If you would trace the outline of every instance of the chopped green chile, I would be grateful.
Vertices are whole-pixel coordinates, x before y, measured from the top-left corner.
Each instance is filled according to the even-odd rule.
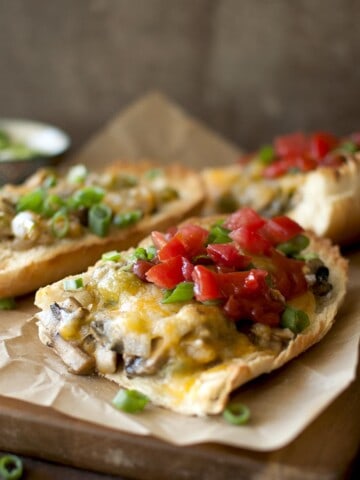
[[[113,223],[119,228],[125,228],[136,223],[142,218],[143,214],[144,213],[140,210],[136,210],[127,212],[121,213],[119,213],[114,216]]]
[[[14,455],[5,455],[0,458],[0,478],[6,480],[17,480],[21,478],[23,474],[23,465],[22,461],[18,456]]]
[[[288,256],[293,256],[298,254],[308,246],[310,242],[308,238],[304,235],[300,234],[301,235],[296,235],[295,237],[288,241],[277,245],[276,248],[283,253]]]
[[[65,291],[73,291],[77,290],[82,289],[84,285],[82,277],[78,277],[76,278],[72,278],[64,279],[63,283],[63,287]]]
[[[93,205],[90,209],[88,213],[88,222],[91,232],[95,234],[100,237],[104,237],[108,234],[110,227],[112,215],[112,211],[110,207],[104,204],[96,204],[98,205]]]
[[[127,413],[136,413],[141,411],[145,408],[149,401],[148,397],[140,392],[133,390],[125,390],[121,389],[116,395],[112,401],[113,406],[120,410],[121,410]]]
[[[28,210],[36,213],[40,213],[43,209],[43,205],[45,197],[45,191],[41,188],[39,188],[26,194],[20,197],[17,203],[16,208],[16,212],[20,212]]]
[[[51,229],[53,235],[58,238],[62,238],[66,237],[69,231],[70,225],[69,219],[67,214],[65,210],[59,210],[51,219],[50,223]]]
[[[73,202],[76,207],[88,207],[88,208],[101,202],[105,194],[104,190],[99,187],[85,187],[75,192],[72,198]]]
[[[6,298],[4,298],[0,299],[0,310],[11,310],[16,308],[16,303],[14,298],[10,297]]]
[[[194,282],[185,282],[185,281],[178,284],[173,290],[167,291],[162,301],[163,304],[166,304],[178,302],[183,302],[191,300],[194,296]]]
[[[112,251],[106,252],[102,255],[101,259],[104,261],[111,261],[116,262],[122,259],[121,255],[118,251],[114,250]]]
[[[305,311],[300,310],[287,306],[285,310],[281,316],[280,325],[282,328],[286,328],[290,329],[293,333],[297,334],[300,333],[310,325],[309,318]]]
[[[223,418],[229,423],[235,425],[244,425],[249,421],[250,417],[250,412],[249,408],[245,405],[241,403],[237,402],[233,402],[228,405],[225,409],[223,413]]]
[[[266,145],[262,147],[257,155],[262,164],[267,165],[271,164],[275,158],[275,152],[274,148],[270,145]]]
[[[220,224],[216,224],[211,227],[209,236],[207,240],[208,245],[209,244],[218,243],[228,243],[232,241],[232,240],[229,236],[230,230],[224,227]]]

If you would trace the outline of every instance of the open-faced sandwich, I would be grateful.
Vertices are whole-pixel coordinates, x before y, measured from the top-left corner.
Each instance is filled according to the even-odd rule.
[[[0,298],[18,296],[35,290],[67,275],[83,271],[98,260],[103,252],[114,248],[127,249],[155,229],[162,229],[200,210],[204,197],[204,191],[200,177],[195,173],[181,166],[155,167],[150,163],[142,162],[132,164],[116,163],[99,172],[91,172],[83,165],[72,166],[66,173],[57,173],[53,170],[41,169],[21,185],[5,185],[0,192]]]
[[[165,233],[155,231],[137,247],[124,252],[110,251],[84,274],[70,277],[41,289],[36,294],[35,303],[41,310],[37,315],[40,339],[60,356],[70,371],[76,374],[98,373],[126,388],[144,393],[155,404],[186,414],[202,415],[219,413],[224,409],[232,391],[249,380],[283,365],[321,339],[331,327],[346,290],[347,263],[329,241],[307,233],[295,222],[283,215],[267,220],[248,207],[229,215],[189,220],[178,227],[172,227]]]
[[[349,244],[360,238],[360,134],[353,134],[341,139],[327,133],[316,133],[309,135],[295,133],[276,138],[272,145],[265,146],[255,153],[241,158],[239,163],[226,167],[206,169],[203,173],[209,200],[206,209],[207,213],[222,212],[229,213],[242,206],[249,206],[266,216],[285,214],[289,216],[305,228],[313,231],[319,236],[330,237],[335,243]]]

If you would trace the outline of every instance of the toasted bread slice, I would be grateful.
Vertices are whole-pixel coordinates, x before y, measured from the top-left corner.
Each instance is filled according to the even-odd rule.
[[[207,193],[207,203],[205,209],[207,214],[225,211],[229,212],[246,205],[254,208],[265,215],[286,214],[305,228],[314,231],[316,235],[328,237],[335,243],[346,245],[356,242],[360,237],[360,153],[346,156],[346,161],[338,167],[320,167],[309,172],[286,175],[272,179],[266,179],[251,172],[245,165],[232,165],[227,167],[205,169],[202,173]]]
[[[225,408],[231,392],[251,379],[280,367],[322,339],[332,325],[339,307],[345,296],[347,277],[347,262],[329,240],[319,239],[309,232],[310,244],[305,251],[317,254],[324,268],[328,269],[331,288],[322,297],[309,290],[286,302],[292,307],[306,312],[310,321],[304,330],[295,333],[284,327],[261,324],[261,318],[248,329],[238,325],[225,314],[221,306],[193,300],[173,303],[163,303],[164,291],[152,283],[143,281],[125,267],[134,250],[124,253],[121,263],[101,261],[82,275],[84,288],[70,292],[65,290],[62,281],[41,289],[36,294],[35,303],[42,311],[37,314],[40,340],[55,350],[73,373],[86,374],[95,371],[126,388],[139,390],[148,396],[153,403],[181,413],[198,415],[217,414]],[[222,217],[190,219],[186,222],[208,228]],[[154,243],[150,236],[139,244],[146,249]],[[268,264],[268,257],[263,260],[256,258],[260,265]],[[279,291],[272,294],[274,298],[283,298]]]
[[[103,252],[115,249],[125,249],[137,242],[154,229],[163,229],[200,210],[204,199],[204,190],[202,182],[198,174],[180,165],[157,167],[148,162],[130,164],[121,162],[111,165],[101,172],[87,174],[87,179],[82,182],[69,182],[67,176],[57,175],[56,185],[49,188],[42,187],[54,172],[41,170],[21,186],[6,185],[0,195],[0,218],[4,225],[1,241],[0,262],[0,297],[18,296],[28,293],[68,275],[83,271],[97,260]],[[80,207],[75,213],[71,212],[69,234],[59,238],[52,233],[52,218],[39,212],[37,206],[31,206],[35,211],[29,211],[24,205],[20,206],[23,223],[14,221],[15,217],[19,217],[19,200],[33,191],[43,191],[45,198],[56,195],[61,198],[64,204],[76,195],[79,190],[101,188],[105,193],[101,202],[111,207],[113,217],[132,211],[140,212],[142,217],[127,226],[111,225],[104,237],[94,233],[89,229],[88,218],[80,219],[89,210],[88,206]],[[27,221],[31,223],[27,230]]]

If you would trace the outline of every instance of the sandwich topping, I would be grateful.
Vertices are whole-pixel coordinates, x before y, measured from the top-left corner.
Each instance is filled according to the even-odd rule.
[[[156,376],[156,388],[160,392],[172,388],[171,396],[180,398],[191,388],[199,373],[205,371],[215,374],[234,358],[250,358],[260,350],[274,356],[281,352],[294,338],[310,327],[317,308],[317,301],[331,291],[328,269],[316,255],[308,251],[309,240],[299,225],[285,216],[278,216],[268,221],[249,208],[244,208],[210,226],[188,223],[164,233],[153,232],[149,243],[123,253],[109,252],[91,269],[83,275],[66,279],[62,284],[49,308],[37,314],[48,344],[54,347],[72,372],[81,374],[95,371],[108,374],[123,370],[128,378]]]
[[[140,219],[157,211],[161,206],[178,198],[180,193],[167,180],[163,169],[153,168],[140,175],[126,174],[110,168],[102,173],[90,172],[84,165],[76,165],[63,175],[52,170],[44,169],[38,171],[23,184],[18,186],[6,185],[0,191],[0,232],[1,240],[10,242],[12,248],[23,249],[38,245],[47,245],[63,239],[78,238],[90,233],[103,238],[115,231],[137,223]]]
[[[348,157],[360,150],[360,133],[354,133],[344,138],[340,138],[325,132],[319,132],[308,134],[298,132],[278,137],[274,139],[273,143],[262,147],[254,153],[246,155],[239,159],[243,174],[239,175],[238,166],[231,167],[221,172],[217,169],[210,169],[204,174],[213,191],[208,194],[215,199],[216,203],[215,207],[218,212],[229,213],[243,206],[250,206],[268,217],[282,214],[289,211],[298,204],[298,189],[304,182],[305,174],[320,167],[339,167],[347,162]]]

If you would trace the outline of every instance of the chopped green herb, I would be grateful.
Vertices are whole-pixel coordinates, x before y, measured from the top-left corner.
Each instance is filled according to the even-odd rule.
[[[283,328],[289,328],[293,333],[297,334],[302,332],[306,328],[310,325],[309,317],[304,311],[293,308],[294,307],[287,306],[285,310],[281,315],[280,326]]]
[[[100,237],[103,237],[107,235],[109,231],[111,222],[112,212],[111,208],[104,204],[96,204],[91,207],[88,213],[88,224],[91,231],[93,233]]]
[[[135,390],[125,390],[121,389],[116,395],[112,401],[112,404],[118,409],[123,411],[127,413],[136,413],[142,411],[145,407],[149,401],[148,397],[141,393]]]
[[[73,202],[76,207],[90,207],[101,202],[105,194],[104,190],[102,188],[93,186],[94,187],[85,187],[75,192],[72,198]]]
[[[267,165],[271,164],[275,158],[275,151],[272,145],[267,145],[263,147],[259,150],[258,155],[257,155],[262,164]]]
[[[234,425],[244,425],[249,421],[250,417],[250,412],[249,408],[245,405],[241,403],[237,402],[233,402],[226,407],[223,413],[223,416],[226,421]]]
[[[43,208],[43,204],[45,197],[45,191],[41,188],[32,191],[20,197],[16,206],[16,211],[19,212],[29,210],[37,213],[41,213]]]
[[[230,237],[229,236],[230,230],[224,227],[220,224],[216,224],[211,227],[207,241],[208,244],[219,243],[228,243],[232,241]]]
[[[296,254],[298,254],[308,246],[310,242],[308,238],[304,235],[300,234],[301,235],[297,235],[289,241],[281,243],[276,246],[277,250],[281,251],[283,253],[288,256],[292,256]]]
[[[0,458],[0,477],[5,480],[17,480],[21,478],[23,473],[23,465],[22,461],[18,456],[14,455],[6,455]]]
[[[69,219],[65,209],[61,209],[56,213],[54,215],[51,219],[50,224],[51,230],[53,235],[58,238],[65,238],[69,231],[70,225]]]
[[[76,278],[72,278],[64,279],[63,283],[63,287],[65,291],[72,291],[81,289],[84,286],[82,277],[78,277]]]
[[[123,213],[119,213],[114,216],[113,223],[119,228],[124,228],[129,226],[132,225],[137,222],[142,218],[143,214],[144,213],[140,210],[133,210],[135,211],[131,211]]]
[[[0,299],[0,310],[11,310],[16,308],[16,303],[14,298],[10,297],[8,298],[4,298]]]
[[[180,283],[172,290],[167,291],[162,301],[163,304],[188,301],[192,299],[194,295],[194,282],[184,282],[186,281]]]
[[[102,260],[105,261],[111,261],[116,262],[120,260],[121,259],[121,255],[118,251],[114,250],[113,251],[105,252],[102,256]]]

